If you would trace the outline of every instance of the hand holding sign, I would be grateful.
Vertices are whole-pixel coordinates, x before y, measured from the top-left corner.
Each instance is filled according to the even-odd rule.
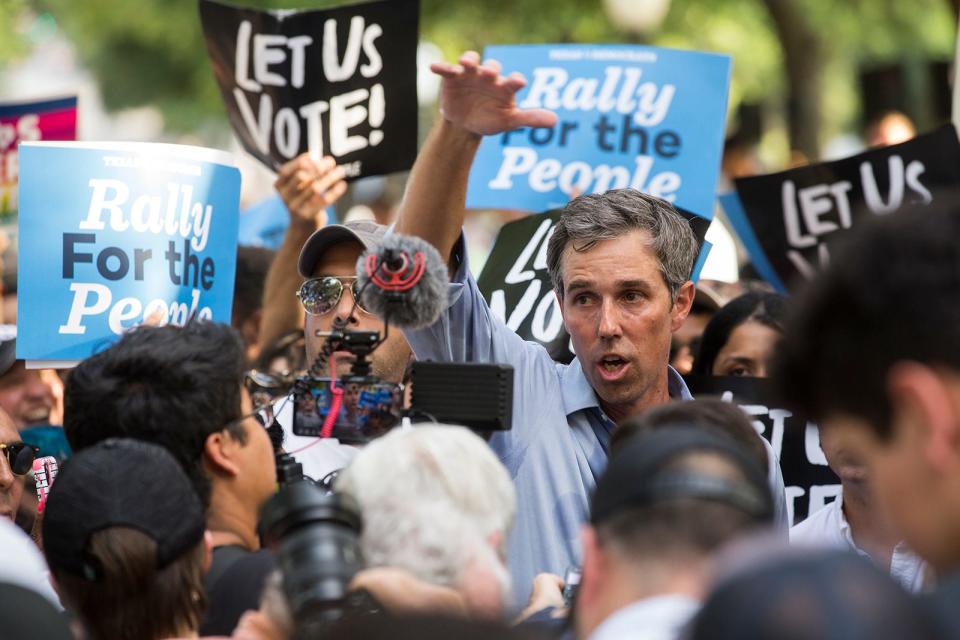
[[[533,127],[553,127],[557,121],[556,113],[543,109],[520,110],[517,105],[515,94],[527,85],[522,74],[513,73],[508,76],[501,76],[501,66],[496,60],[487,60],[481,66],[479,53],[470,51],[462,55],[457,65],[446,63],[433,63],[430,70],[443,77],[440,110],[445,120],[477,135],[491,135],[526,126]]]
[[[317,163],[307,152],[280,166],[274,186],[283,200],[291,216],[292,224],[304,223],[314,228],[326,225],[326,208],[333,204],[346,192],[345,171],[342,166],[338,166],[332,157],[326,156]]]

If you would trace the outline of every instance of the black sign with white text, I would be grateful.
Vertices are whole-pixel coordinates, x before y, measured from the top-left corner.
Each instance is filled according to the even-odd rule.
[[[760,245],[776,274],[787,288],[809,279],[829,260],[829,244],[860,221],[875,215],[885,215],[903,206],[930,204],[947,192],[955,194],[960,186],[960,143],[953,125],[948,125],[898,145],[872,150],[841,160],[805,166],[774,174],[735,180],[737,194]]]
[[[828,466],[820,445],[819,432],[816,425],[790,411],[776,406],[770,399],[772,395],[769,381],[761,378],[689,376],[685,378],[693,397],[715,396],[727,401],[734,402],[750,417],[755,428],[771,445],[780,462],[785,486],[788,512],[791,524],[796,524],[837,497],[841,490],[840,480]]]
[[[210,58],[232,127],[248,152],[272,169],[308,150],[316,158],[329,154],[346,168],[348,179],[406,170],[412,166],[417,146],[417,94],[416,90],[419,0],[389,0],[311,11],[261,11],[200,0],[200,13]]]

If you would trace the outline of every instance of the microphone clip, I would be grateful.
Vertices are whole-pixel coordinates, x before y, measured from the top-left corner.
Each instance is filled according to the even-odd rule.
[[[420,250],[414,253],[412,259],[407,252],[403,251],[388,250],[383,258],[373,253],[367,255],[365,267],[367,275],[375,286],[385,292],[404,293],[413,288],[423,277],[426,267],[426,257]]]

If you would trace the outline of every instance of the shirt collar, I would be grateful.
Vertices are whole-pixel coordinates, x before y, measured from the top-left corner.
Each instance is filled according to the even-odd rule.
[[[833,510],[838,521],[838,528],[841,536],[849,545],[854,550],[859,552],[861,551],[856,545],[853,539],[851,529],[843,511],[842,493],[841,491],[830,506]]]
[[[595,407],[599,408],[599,402],[595,392],[586,378],[579,359],[575,357],[564,369],[561,375],[560,385],[565,414],[568,416],[578,411]],[[684,380],[673,367],[668,365],[668,392],[671,398],[677,400],[689,400],[693,398]]]
[[[698,601],[688,596],[680,594],[664,594],[635,602],[614,612],[597,627],[590,636],[590,640],[619,640],[623,638],[677,638],[682,628],[692,619],[701,605]]]
[[[830,506],[834,508],[839,520],[839,528],[840,534],[853,550],[862,555],[869,558],[869,554],[857,546],[852,536],[852,531],[843,511],[842,491]],[[893,556],[905,554],[914,555],[911,549],[902,540],[894,547]]]

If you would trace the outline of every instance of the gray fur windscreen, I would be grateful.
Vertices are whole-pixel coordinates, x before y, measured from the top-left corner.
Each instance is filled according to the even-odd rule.
[[[392,233],[383,238],[377,249],[363,253],[357,263],[358,286],[361,292],[361,301],[364,307],[382,319],[388,314],[388,322],[395,327],[414,329],[422,328],[433,324],[447,307],[449,279],[447,265],[433,245],[418,237]],[[425,269],[422,277],[411,289],[397,296],[392,296],[370,281],[365,266],[368,254],[377,253],[379,265],[391,250],[398,254],[403,252],[412,260],[406,273],[410,273],[414,267],[412,261],[417,252],[425,255]]]

